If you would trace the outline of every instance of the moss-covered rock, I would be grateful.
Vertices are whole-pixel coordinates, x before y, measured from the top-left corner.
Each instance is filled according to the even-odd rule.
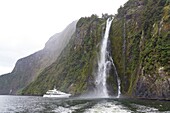
[[[124,6],[119,9],[117,14],[112,24],[112,29],[110,35],[112,51],[112,55],[116,65],[118,69],[118,72],[120,76],[122,84],[122,92],[127,95],[148,98],[170,98],[169,80],[170,76],[170,48],[169,50],[170,45],[169,26],[170,25],[169,20],[170,13],[169,12],[169,0],[129,0]],[[162,71],[160,75],[160,70]],[[161,87],[157,86],[161,85]]]

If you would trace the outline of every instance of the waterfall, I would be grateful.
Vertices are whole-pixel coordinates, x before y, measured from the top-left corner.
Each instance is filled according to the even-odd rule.
[[[97,97],[108,98],[109,96],[108,94],[106,81],[107,79],[107,75],[109,71],[108,66],[110,65],[110,61],[108,61],[106,57],[108,52],[107,51],[107,46],[109,34],[110,27],[113,19],[108,18],[106,23],[106,27],[104,37],[102,41],[102,43],[100,53],[100,58],[98,62],[98,69],[96,81],[95,84],[96,82],[96,86],[97,90],[96,95]]]
[[[118,93],[117,98],[119,98],[121,94],[121,82],[117,72],[117,70],[112,58],[111,56],[110,59],[113,66],[114,70],[117,80],[117,91]]]
[[[117,80],[118,92],[118,97],[117,95],[118,99],[121,94],[120,80],[115,66],[112,58],[109,54],[109,52],[107,50],[108,40],[109,36],[109,32],[111,24],[113,19],[109,18],[108,18],[106,23],[106,27],[104,36],[102,42],[100,53],[100,58],[98,62],[98,67],[96,80],[95,85],[96,85],[96,89],[95,96],[98,97],[103,98],[107,98],[109,97],[107,89],[107,85],[106,81],[109,74],[110,68],[111,70],[111,65],[113,65],[113,69],[114,69]]]

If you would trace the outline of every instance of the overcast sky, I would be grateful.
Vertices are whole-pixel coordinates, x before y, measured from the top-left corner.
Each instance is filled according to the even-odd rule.
[[[81,17],[90,16],[94,14],[101,16],[102,13],[115,14],[117,13],[117,9],[128,0],[0,0],[0,75],[6,73],[11,72],[15,65],[16,61],[20,58],[27,56],[43,48],[47,40],[54,34],[62,31],[67,25],[73,21],[78,19]]]

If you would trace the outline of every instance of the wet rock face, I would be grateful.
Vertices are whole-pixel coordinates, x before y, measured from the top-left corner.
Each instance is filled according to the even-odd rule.
[[[136,88],[135,96],[144,98],[157,99],[165,99],[169,100],[170,98],[170,79],[168,78],[157,79],[154,81],[152,81],[147,78],[143,76],[142,78],[141,76],[137,83]]]

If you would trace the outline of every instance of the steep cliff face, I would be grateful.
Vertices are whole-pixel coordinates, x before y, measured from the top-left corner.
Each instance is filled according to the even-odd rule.
[[[60,33],[58,33],[51,37],[49,41],[46,44],[44,49],[37,52],[24,58],[18,60],[15,66],[15,67],[11,73],[0,76],[0,94],[10,94],[8,93],[14,94],[18,93],[31,82],[33,81],[42,70],[50,65],[57,59],[61,52],[68,43],[72,35],[75,31],[77,20],[69,25],[68,26],[65,30]]]
[[[97,63],[97,58],[101,40],[102,38],[102,33],[105,23],[105,19],[99,18],[95,15],[91,15],[93,16],[86,18],[82,18],[78,21],[75,32],[66,48],[63,51],[57,60],[51,65],[44,70],[38,77],[38,78],[27,87],[23,90],[23,94],[41,95],[45,93],[47,90],[52,89],[55,85],[59,90],[72,93],[74,95],[85,93],[88,90],[92,89],[94,86],[94,79],[93,70]]]
[[[122,92],[127,95],[140,97],[145,98],[159,98],[170,99],[170,31],[170,4],[169,0],[129,0],[125,5],[118,10],[118,14],[116,15],[112,25],[110,35],[112,50],[112,55],[114,59],[118,72],[121,77],[122,87]]]

